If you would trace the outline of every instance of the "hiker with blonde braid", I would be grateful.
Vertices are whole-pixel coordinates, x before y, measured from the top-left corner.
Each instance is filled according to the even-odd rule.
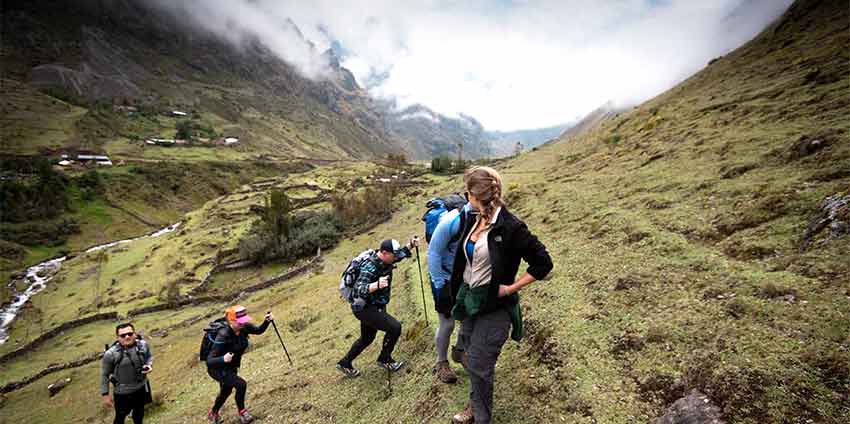
[[[525,223],[508,211],[502,199],[502,180],[497,171],[488,167],[472,167],[464,174],[467,201],[480,213],[465,226],[453,267],[451,285],[459,287],[452,312],[454,318],[461,321],[460,336],[464,343],[471,385],[469,402],[464,410],[453,416],[453,423],[490,424],[492,417],[493,392],[496,362],[509,335],[516,341],[521,340],[523,331],[518,292],[527,285],[546,276],[554,265],[544,245],[529,230]],[[528,264],[526,272],[516,279],[521,259]]]

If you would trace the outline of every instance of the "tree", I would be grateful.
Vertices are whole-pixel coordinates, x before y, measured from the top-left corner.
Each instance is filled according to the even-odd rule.
[[[403,153],[388,153],[387,156],[387,161],[390,166],[397,167],[404,167],[408,165],[407,156]]]
[[[452,161],[450,157],[446,155],[436,157],[431,160],[431,171],[435,173],[445,173],[449,172],[452,166]]]
[[[191,121],[187,120],[180,120],[175,125],[177,132],[175,137],[178,139],[182,139],[187,140],[191,139],[193,135],[195,127]]]
[[[267,228],[270,230],[274,238],[276,247],[280,247],[281,239],[289,238],[292,205],[290,200],[283,190],[277,189],[273,189],[266,199],[266,204],[263,213],[262,219]]]

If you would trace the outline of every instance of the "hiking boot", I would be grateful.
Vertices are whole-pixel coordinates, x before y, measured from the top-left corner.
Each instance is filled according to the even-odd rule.
[[[213,412],[211,409],[208,413],[207,417],[208,421],[209,421],[214,424],[223,424],[223,420],[218,412]]]
[[[240,424],[248,424],[254,422],[254,417],[250,415],[250,413],[246,410],[248,409],[244,409],[240,411],[239,410],[238,416]]]
[[[391,360],[385,362],[378,360],[377,363],[379,366],[391,372],[395,372],[402,368],[406,364],[402,361],[396,361],[391,359]]]
[[[468,402],[464,410],[456,414],[452,418],[452,424],[469,424],[474,423],[474,417],[471,406]]]
[[[353,367],[352,365],[340,362],[336,364],[336,369],[340,371],[346,378],[352,378],[356,377],[360,375],[360,371]]]
[[[447,384],[454,384],[457,380],[457,376],[447,361],[438,361],[434,368],[434,372],[437,376],[440,381]]]

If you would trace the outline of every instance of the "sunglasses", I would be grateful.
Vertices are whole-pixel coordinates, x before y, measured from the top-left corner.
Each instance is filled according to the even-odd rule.
[[[127,338],[132,336],[136,333],[132,332],[127,332],[129,333],[118,334],[118,337],[123,338]]]

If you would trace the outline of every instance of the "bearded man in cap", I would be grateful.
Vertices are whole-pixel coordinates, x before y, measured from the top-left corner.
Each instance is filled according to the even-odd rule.
[[[351,301],[351,308],[354,315],[360,322],[361,335],[353,344],[347,354],[336,364],[336,368],[347,377],[356,377],[360,373],[353,365],[353,361],[373,342],[378,331],[385,332],[382,349],[377,361],[379,366],[391,372],[397,371],[403,367],[404,362],[395,360],[391,355],[401,334],[401,323],[388,313],[386,309],[390,299],[392,284],[392,273],[396,263],[411,256],[411,249],[419,245],[418,238],[413,237],[406,246],[401,246],[398,241],[391,239],[384,240],[377,251],[367,251],[367,256],[359,264]]]

